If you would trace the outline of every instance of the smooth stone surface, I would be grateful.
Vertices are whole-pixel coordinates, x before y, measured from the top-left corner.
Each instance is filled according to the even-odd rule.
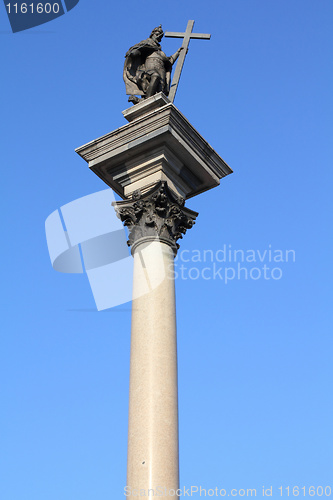
[[[128,453],[127,486],[132,489],[146,491],[159,488],[177,490],[179,485],[178,440],[178,403],[177,380],[177,350],[175,304],[175,294],[173,252],[170,246],[158,241],[139,245],[134,252],[134,270],[133,293],[130,374]],[[141,292],[146,293],[140,296]]]

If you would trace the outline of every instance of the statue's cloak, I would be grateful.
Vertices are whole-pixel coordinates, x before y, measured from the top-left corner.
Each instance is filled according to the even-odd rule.
[[[123,77],[126,87],[126,94],[131,95],[145,95],[145,78],[148,74],[145,67],[145,60],[152,52],[161,50],[161,45],[152,39],[148,38],[131,47],[127,52],[125,56],[125,62],[124,66]],[[169,87],[171,74],[172,64],[166,66],[166,77],[167,87]],[[136,50],[140,50],[140,54],[135,54]]]

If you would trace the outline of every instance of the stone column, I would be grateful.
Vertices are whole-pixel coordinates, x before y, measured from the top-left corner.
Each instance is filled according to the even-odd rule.
[[[77,153],[88,162],[90,168],[125,201],[114,203],[119,216],[129,230],[129,241],[134,259],[134,272],[131,359],[129,431],[128,446],[128,474],[127,485],[148,495],[148,490],[160,486],[167,489],[177,489],[178,478],[177,366],[174,286],[172,278],[173,255],[177,250],[177,241],[192,225],[198,214],[185,208],[183,198],[188,199],[219,185],[221,179],[233,172],[226,163],[163,93],[159,93],[123,111],[127,124],[77,149]]]
[[[173,251],[168,244],[157,242],[139,244],[134,251],[134,271],[133,294],[138,297],[133,300],[131,338],[128,452],[127,485],[136,489],[154,490],[158,487],[177,490],[179,485],[178,460],[178,409],[177,386],[177,354],[175,296],[173,273]],[[142,285],[147,275],[161,283],[145,294]]]
[[[193,225],[198,214],[184,207],[184,201],[169,190],[166,182],[160,182],[151,190],[143,196],[136,191],[130,201],[119,202],[115,204],[118,215],[129,229],[129,240],[134,258],[133,299],[132,314],[129,413],[127,487],[127,493],[132,492],[133,496],[139,496],[142,489],[148,497],[148,490],[152,490],[154,495],[173,496],[179,487],[177,355],[174,268],[173,260],[178,248],[177,240]]]

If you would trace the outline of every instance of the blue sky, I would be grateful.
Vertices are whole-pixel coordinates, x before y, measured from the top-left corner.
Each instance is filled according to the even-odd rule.
[[[175,103],[178,108],[235,171],[216,188],[188,201],[187,206],[200,213],[196,226],[183,239],[180,250],[217,251],[227,245],[234,249],[293,249],[296,261],[277,264],[282,271],[281,279],[235,279],[226,284],[220,279],[176,280],[179,363],[180,473],[182,486],[200,485],[207,488],[256,488],[260,497],[262,488],[273,486],[274,497],[280,497],[279,486],[331,486],[333,495],[333,442],[331,290],[332,230],[332,68],[331,61],[333,4],[330,0],[311,1],[225,0],[151,2],[81,1],[72,11],[48,24],[12,35],[4,6],[0,9],[2,84],[1,115],[3,299],[0,368],[1,377],[0,498],[4,500],[87,500],[121,498],[126,481],[126,457],[131,303],[97,313],[86,275],[63,275],[52,270],[45,240],[44,223],[50,213],[73,200],[106,188],[73,149],[126,123],[121,113],[128,105],[121,73],[126,49],[149,35],[152,28],[162,23],[164,30],[183,31],[189,18],[195,20],[195,31],[212,33],[211,41],[191,41]],[[166,38],[162,44],[167,56],[175,52],[180,42]]]

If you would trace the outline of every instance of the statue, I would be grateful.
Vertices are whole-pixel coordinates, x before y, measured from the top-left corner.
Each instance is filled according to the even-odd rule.
[[[183,49],[181,46],[174,55],[167,57],[161,48],[160,42],[164,34],[161,25],[152,31],[150,37],[131,47],[125,55],[125,60],[123,76],[126,87],[126,93],[130,95],[128,101],[135,104],[159,92],[163,92],[165,95],[169,95],[172,66]],[[136,96],[141,95],[141,100]]]

